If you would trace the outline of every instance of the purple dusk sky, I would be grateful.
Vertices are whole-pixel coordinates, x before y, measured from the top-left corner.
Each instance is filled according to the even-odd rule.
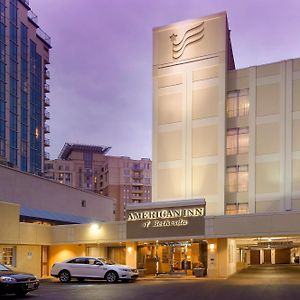
[[[51,92],[49,96],[51,100],[51,119],[49,123],[51,127],[51,144],[50,151],[52,160],[57,157],[65,141],[71,142],[113,146],[109,154],[129,156],[133,158],[151,157],[152,137],[152,28],[187,19],[195,18],[222,11],[227,11],[236,66],[240,68],[293,58],[300,56],[300,20],[299,16],[300,4],[298,0],[144,0],[30,0],[30,7],[38,15],[40,27],[52,37],[51,63],[49,67],[51,74]]]

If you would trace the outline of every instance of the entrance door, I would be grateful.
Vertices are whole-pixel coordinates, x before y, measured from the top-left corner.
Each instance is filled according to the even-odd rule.
[[[271,249],[265,249],[264,252],[264,264],[271,264]]]
[[[251,250],[250,253],[250,264],[253,265],[260,264],[260,250]]]
[[[41,273],[42,277],[47,276],[49,276],[48,269],[49,271],[48,260],[48,253],[49,247],[47,246],[42,246],[41,253]]]

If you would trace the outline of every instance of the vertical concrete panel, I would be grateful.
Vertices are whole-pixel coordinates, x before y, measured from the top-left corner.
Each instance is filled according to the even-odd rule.
[[[256,209],[255,204],[256,206],[256,196],[255,198],[256,190],[256,186],[255,184],[256,180],[255,176],[256,176],[256,146],[256,67],[250,67],[249,90],[249,104],[250,102],[249,109],[249,171],[248,169],[249,174],[248,176],[249,180],[248,185],[249,191],[248,189],[249,197],[249,213],[255,213]]]

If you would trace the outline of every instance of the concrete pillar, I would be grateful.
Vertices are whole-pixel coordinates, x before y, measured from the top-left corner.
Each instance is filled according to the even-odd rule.
[[[220,278],[227,278],[229,275],[229,261],[228,240],[225,238],[222,238],[218,239],[209,239],[208,242],[208,271],[207,276],[209,277]]]
[[[217,264],[217,239],[210,239],[206,242],[208,242],[207,247],[208,247],[207,258],[207,276],[210,277],[217,277],[217,271],[218,273]]]
[[[130,266],[134,268],[137,268],[137,243],[135,242],[127,242],[126,245],[126,265]]]

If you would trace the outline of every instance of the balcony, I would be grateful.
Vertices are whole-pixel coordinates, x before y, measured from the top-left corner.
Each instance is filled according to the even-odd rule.
[[[137,174],[132,174],[132,179],[143,179],[143,173],[139,173]]]
[[[49,125],[45,125],[44,128],[44,132],[45,134],[50,133],[50,126]]]
[[[50,139],[46,138],[44,140],[44,145],[45,147],[49,147],[50,145]]]
[[[46,160],[50,160],[50,153],[46,151],[44,153],[44,159]]]
[[[44,87],[44,89],[45,93],[49,93],[50,91],[50,85],[49,84],[45,84]]]
[[[144,185],[143,182],[139,181],[135,181],[135,179],[132,183],[132,186],[143,186]]]
[[[29,4],[29,0],[19,0],[20,2],[24,4],[27,8],[28,9],[30,9]]]
[[[134,195],[134,193],[131,197],[132,201],[137,200],[142,201],[144,199],[142,195],[137,196],[139,195]]]
[[[142,194],[143,193],[143,189],[142,188],[140,189],[133,188],[132,191],[132,193],[138,194]]]
[[[41,28],[37,28],[36,33],[39,38],[43,41],[51,48],[51,39],[49,35],[44,32]]]
[[[50,105],[50,99],[49,98],[45,96],[44,101],[44,105],[45,107],[49,107]]]
[[[45,119],[48,120],[50,119],[50,112],[46,111],[45,110],[44,115]]]
[[[45,69],[44,73],[45,79],[50,79],[50,71],[47,69]]]
[[[134,171],[138,171],[139,172],[143,170],[140,165],[133,165],[132,170]]]
[[[28,18],[34,25],[38,27],[38,16],[31,10],[30,9],[27,13]]]

